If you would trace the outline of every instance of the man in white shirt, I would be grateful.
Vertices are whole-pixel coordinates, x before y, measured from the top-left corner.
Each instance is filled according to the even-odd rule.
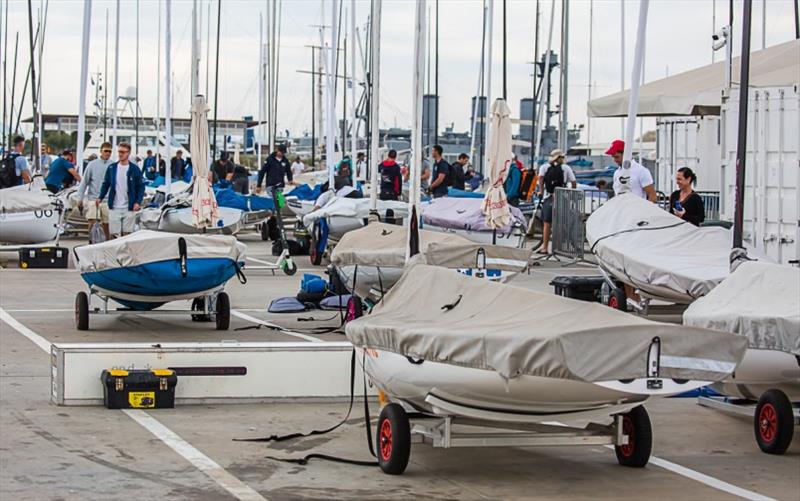
[[[355,177],[356,181],[364,183],[366,180],[366,175],[367,167],[365,153],[360,151],[357,155],[356,164],[356,168]]]
[[[540,169],[537,183],[540,200],[542,200],[543,240],[541,245],[535,252],[542,254],[549,254],[549,244],[553,214],[554,193],[556,188],[561,187],[568,187],[575,189],[577,185],[575,176],[570,166],[565,163],[565,155],[562,150],[557,149],[550,152],[549,163],[543,165]],[[558,176],[558,169],[562,174]],[[550,170],[550,176],[547,175]]]
[[[137,214],[140,209],[144,194],[143,174],[137,164],[129,161],[131,145],[121,141],[118,145],[118,162],[110,164],[107,168],[99,196],[94,202],[98,207],[108,194],[109,218],[109,230],[112,236],[122,236],[134,232]]]
[[[612,156],[615,163],[620,167],[614,172],[613,187],[615,195],[618,195],[628,191],[653,203],[657,201],[657,196],[654,186],[654,182],[650,171],[639,163],[631,159],[629,171],[626,173],[622,167],[625,144],[623,140],[614,140],[605,154]]]
[[[302,173],[305,169],[305,164],[304,164],[299,156],[297,156],[291,166],[292,173],[294,177],[295,177]]]

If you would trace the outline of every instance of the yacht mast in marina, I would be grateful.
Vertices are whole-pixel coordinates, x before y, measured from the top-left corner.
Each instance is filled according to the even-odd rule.
[[[550,68],[552,56],[552,43],[554,27],[555,7],[555,0],[551,0],[551,5],[549,27],[547,47],[543,65],[543,79],[539,94],[539,102],[538,111],[534,117],[533,122],[535,126],[535,136],[532,147],[534,161],[538,160],[540,149],[542,125],[542,117],[549,113],[549,107],[545,107],[549,100],[550,72]],[[542,95],[548,92],[548,96]]]
[[[371,211],[376,211],[379,188],[379,149],[380,133],[379,129],[380,93],[380,64],[381,16],[382,0],[372,0],[372,18],[370,22],[370,60],[372,68],[369,83],[371,95],[370,100],[370,150],[367,161],[369,166],[371,183],[370,196],[370,203]]]
[[[114,68],[114,79],[112,101],[112,148],[113,152],[112,155],[116,155],[116,149],[118,140],[117,136],[118,122],[118,116],[117,105],[119,93],[118,91],[119,79],[119,57],[120,23],[120,0],[116,0],[116,11],[115,15],[116,19],[115,26],[115,45]]]
[[[630,170],[633,148],[633,144],[636,122],[643,63],[649,0],[640,0],[640,5],[636,44],[635,48],[633,65],[631,73],[631,85],[624,140],[627,145],[623,152],[622,173],[619,179],[622,193],[631,190],[628,182],[630,178]]]
[[[171,182],[172,178],[171,159],[172,132],[171,125],[172,110],[171,73],[171,14],[172,0],[166,0],[165,33],[165,68],[166,76],[165,81],[166,103],[165,123],[166,169],[165,183],[167,198],[171,192]]]
[[[416,4],[415,43],[412,97],[412,111],[413,123],[411,140],[412,160],[409,178],[409,244],[406,248],[406,260],[419,252],[419,241],[417,231],[420,217],[419,210],[421,194],[420,177],[422,171],[423,155],[422,126],[422,111],[424,88],[426,19],[425,10],[427,0],[418,0]]]
[[[78,129],[77,135],[76,160],[79,172],[82,173],[83,169],[83,154],[85,134],[86,102],[86,95],[88,75],[88,66],[91,20],[91,13],[92,1],[88,0],[84,3],[83,14],[81,56],[79,100]]]

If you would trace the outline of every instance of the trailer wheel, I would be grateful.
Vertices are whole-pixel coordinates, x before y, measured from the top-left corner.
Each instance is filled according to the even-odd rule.
[[[784,453],[791,443],[794,430],[794,418],[792,405],[785,393],[776,389],[770,389],[760,397],[756,409],[754,423],[755,438],[761,450],[766,453],[779,455]]]
[[[264,219],[260,224],[260,232],[261,240],[264,241],[268,241],[269,239],[269,235],[267,223],[267,219]]]
[[[297,271],[297,266],[291,259],[287,259],[283,267],[283,271],[285,275],[290,276],[294,275]]]
[[[319,252],[317,248],[317,244],[314,242],[310,250],[310,259],[312,264],[316,266],[320,265],[322,261],[322,252]]]
[[[627,298],[624,289],[620,288],[615,288],[610,291],[607,306],[622,311],[627,311]]]
[[[363,315],[363,304],[359,298],[353,294],[348,300],[346,307],[345,321],[348,322],[357,319]]]
[[[216,303],[216,330],[228,330],[230,325],[230,300],[228,294],[224,292],[220,292],[217,296]]]
[[[205,309],[205,298],[194,298],[191,305],[191,310],[196,311],[203,312]],[[192,321],[199,322],[208,322],[212,321],[211,315],[206,314],[202,313],[192,314],[191,317]]]
[[[409,461],[411,440],[409,419],[404,409],[399,404],[391,403],[383,408],[379,416],[376,441],[377,447],[378,464],[384,473],[395,475],[401,475],[405,470]]]
[[[624,434],[628,436],[628,444],[615,446],[615,450],[618,461],[620,465],[630,467],[644,467],[648,462],[651,454],[652,446],[652,428],[648,413],[643,406],[637,406],[627,413],[623,415],[622,424]]]
[[[89,302],[88,295],[82,291],[77,294],[75,300],[75,321],[77,330],[84,331],[89,329]]]

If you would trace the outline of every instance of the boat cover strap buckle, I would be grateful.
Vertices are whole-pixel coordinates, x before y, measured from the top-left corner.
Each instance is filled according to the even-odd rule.
[[[184,279],[187,275],[187,245],[185,239],[182,237],[178,239],[178,246],[179,250],[181,275]]]

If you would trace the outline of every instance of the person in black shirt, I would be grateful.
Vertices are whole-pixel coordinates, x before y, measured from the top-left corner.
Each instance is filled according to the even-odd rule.
[[[434,198],[439,198],[447,195],[448,191],[450,172],[450,166],[442,157],[443,148],[438,144],[433,146],[433,158],[434,162],[433,171],[433,180],[430,185],[429,190]]]
[[[288,180],[290,184],[294,184],[291,170],[290,163],[286,157],[286,146],[282,144],[277,147],[276,151],[269,156],[259,172],[256,186],[257,193],[261,193],[261,186],[264,181],[267,188],[282,188],[285,186],[284,177]]]
[[[454,163],[450,165],[450,184],[454,189],[465,190],[466,180],[466,174],[465,169],[469,159],[468,154],[462,153],[458,156],[458,160]]]
[[[379,165],[380,185],[380,200],[399,200],[402,193],[402,173],[400,167],[396,161],[397,151],[393,149],[388,152],[388,158]]]
[[[214,162],[212,168],[217,182],[225,180],[232,181],[234,173],[234,164],[229,160],[229,156],[227,152],[223,151],[220,155],[220,158]]]
[[[697,180],[696,174],[688,167],[679,168],[676,174],[676,183],[679,189],[675,191],[670,195],[669,206],[669,212],[698,227],[705,219],[705,213],[704,204],[702,198],[693,190],[692,186],[696,184]]]

